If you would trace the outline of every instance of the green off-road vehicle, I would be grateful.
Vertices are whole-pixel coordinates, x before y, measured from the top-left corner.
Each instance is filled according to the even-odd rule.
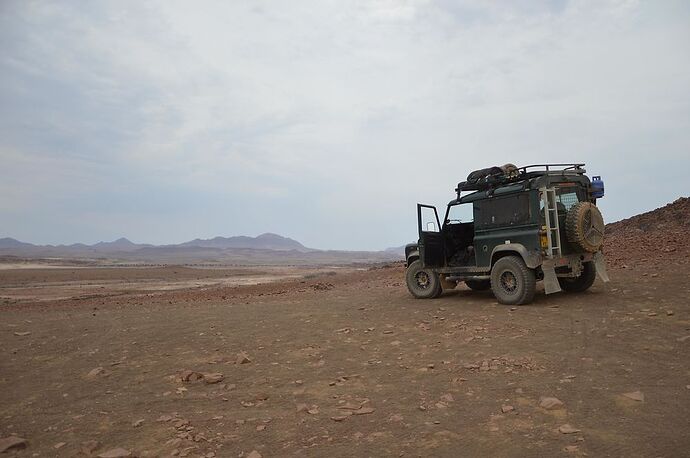
[[[543,281],[546,294],[562,291],[581,292],[591,287],[597,275],[605,282],[609,281],[601,248],[604,236],[604,221],[595,201],[604,196],[604,184],[600,177],[588,178],[582,164],[549,164],[520,167],[509,164],[502,167],[493,167],[472,172],[456,189],[457,197],[449,203],[441,226],[435,206],[417,204],[419,243],[406,245],[406,283],[411,294],[418,298],[436,298],[446,289],[454,289],[461,280],[472,290],[491,290],[499,302],[505,304],[526,304],[533,300],[537,281]]]

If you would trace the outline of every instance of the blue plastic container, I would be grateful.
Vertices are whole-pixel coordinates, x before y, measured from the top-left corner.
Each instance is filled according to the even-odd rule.
[[[592,197],[598,199],[604,197],[605,192],[604,183],[600,176],[594,176],[591,181],[592,191]]]

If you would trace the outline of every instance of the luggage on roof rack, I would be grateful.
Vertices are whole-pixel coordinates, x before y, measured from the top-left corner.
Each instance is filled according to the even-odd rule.
[[[461,191],[481,191],[489,189],[505,184],[517,182],[544,175],[550,175],[583,174],[587,171],[583,168],[584,163],[562,164],[536,164],[518,167],[512,164],[507,164],[501,167],[495,166],[474,171],[468,175],[467,180],[459,183],[456,189],[459,198]]]

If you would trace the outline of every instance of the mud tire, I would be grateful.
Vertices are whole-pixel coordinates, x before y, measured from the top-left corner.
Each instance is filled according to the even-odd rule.
[[[410,264],[406,270],[406,283],[409,291],[416,299],[429,299],[437,297],[442,293],[441,282],[438,274],[429,269],[422,266],[421,260],[416,260]]]
[[[566,277],[559,277],[558,280],[562,290],[575,293],[584,292],[592,286],[596,278],[596,268],[593,262],[584,262],[580,276],[574,278]]]
[[[520,305],[532,302],[535,294],[536,286],[536,276],[534,270],[528,268],[520,257],[514,256],[506,256],[498,260],[494,265],[491,272],[491,290],[499,303],[509,305]]]
[[[604,237],[604,222],[602,214],[596,206],[590,202],[579,202],[570,208],[566,216],[566,232],[567,240],[578,249],[587,252],[593,253],[599,250],[603,243]]]

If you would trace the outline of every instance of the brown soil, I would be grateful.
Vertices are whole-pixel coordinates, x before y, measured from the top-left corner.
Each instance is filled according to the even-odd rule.
[[[610,226],[606,255],[614,259],[610,284],[597,283],[585,294],[537,295],[534,304],[520,307],[500,306],[489,292],[475,293],[462,286],[435,300],[414,300],[405,289],[403,265],[247,286],[214,286],[152,291],[108,287],[116,271],[127,285],[158,280],[173,282],[228,276],[229,272],[185,270],[128,270],[75,269],[69,274],[51,269],[1,272],[0,286],[37,287],[45,282],[106,282],[99,296],[56,300],[14,302],[3,306],[0,327],[0,439],[14,433],[28,440],[27,449],[13,452],[20,456],[77,456],[85,441],[99,441],[95,455],[120,446],[139,456],[248,456],[254,449],[264,457],[303,456],[481,456],[504,457],[609,456],[613,457],[688,456],[690,445],[690,313],[687,251],[678,248],[637,263],[642,248],[625,246],[628,236],[645,244],[669,244],[661,228],[638,232],[632,224]],[[195,380],[197,373],[223,375],[218,383]],[[548,409],[543,397],[556,397],[564,405]]]

